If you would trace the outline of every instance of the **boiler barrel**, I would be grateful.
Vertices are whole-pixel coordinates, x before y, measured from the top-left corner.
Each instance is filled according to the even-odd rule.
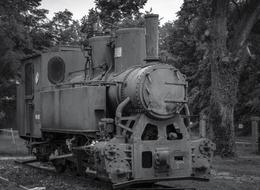
[[[109,89],[109,100],[114,108],[121,102],[128,97],[130,98],[130,105],[129,109],[133,112],[145,112],[149,115],[155,118],[164,119],[170,118],[181,110],[183,106],[187,101],[187,83],[184,76],[175,68],[169,65],[163,64],[157,64],[153,65],[141,66],[129,69],[121,74],[111,77],[110,81],[118,82],[118,86],[111,86]]]

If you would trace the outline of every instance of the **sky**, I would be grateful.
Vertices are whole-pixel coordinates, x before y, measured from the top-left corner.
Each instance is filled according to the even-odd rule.
[[[39,7],[49,10],[49,15],[47,16],[51,19],[52,18],[54,13],[60,11],[67,9],[71,12],[73,13],[73,18],[78,20],[88,13],[88,10],[94,7],[94,0],[42,0],[41,6]],[[152,7],[152,12],[158,14],[161,19],[161,24],[166,23],[164,22],[175,20],[176,18],[176,12],[178,12],[183,2],[183,0],[148,0],[148,1],[145,6],[144,10],[140,10],[143,12],[147,10],[148,12]]]

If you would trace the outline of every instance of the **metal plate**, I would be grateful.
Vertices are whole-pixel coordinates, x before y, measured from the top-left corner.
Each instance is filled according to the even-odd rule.
[[[176,112],[180,104],[184,103],[186,98],[185,90],[185,82],[181,76],[178,76],[180,72],[176,72],[167,68],[157,68],[151,72],[146,75],[143,85],[142,94],[144,102],[148,110],[158,115],[166,116]]]

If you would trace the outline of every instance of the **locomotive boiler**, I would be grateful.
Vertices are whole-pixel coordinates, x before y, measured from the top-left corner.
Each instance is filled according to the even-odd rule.
[[[68,168],[81,174],[87,174],[111,182],[115,188],[137,183],[153,183],[165,180],[208,179],[214,145],[209,139],[201,138],[192,141],[189,134],[187,81],[184,75],[176,68],[171,65],[160,63],[158,57],[158,15],[150,14],[145,16],[146,28],[131,28],[119,29],[112,35],[91,37],[88,41],[88,46],[84,48],[84,54],[79,48],[71,47],[59,47],[50,51],[23,58],[21,83],[18,88],[17,111],[17,118],[20,137],[26,140],[29,149],[39,161],[51,161],[58,171],[61,172]]]

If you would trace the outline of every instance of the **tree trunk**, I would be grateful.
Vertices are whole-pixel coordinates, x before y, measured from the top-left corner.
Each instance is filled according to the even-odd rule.
[[[212,117],[211,115],[211,121],[213,125],[213,130],[215,135],[214,137],[214,141],[216,144],[216,152],[214,152],[218,155],[220,155],[223,157],[230,157],[235,155],[234,147],[235,143],[234,138],[234,133],[233,114],[234,106],[229,106],[221,104],[215,102],[214,112],[217,114]]]
[[[227,23],[227,16],[229,5],[229,0],[214,0],[212,7],[214,7],[213,14],[213,18],[211,32],[211,40],[212,38],[210,49],[211,71],[211,94],[210,105],[209,124],[213,132],[213,139],[216,144],[216,153],[225,156],[234,156],[234,127],[233,116],[234,108],[236,101],[236,97],[238,85],[238,76],[236,71],[234,62],[231,57],[227,48],[227,40],[228,36]]]
[[[226,157],[234,155],[235,142],[234,125],[233,116],[234,112],[234,108],[236,104],[239,78],[239,74],[246,56],[244,52],[246,45],[247,47],[246,41],[251,30],[258,17],[260,10],[260,0],[254,0],[248,1],[240,21],[237,25],[233,38],[229,42],[229,46],[227,43],[228,36],[227,21],[230,0],[213,0],[213,9],[211,35],[210,55],[211,65],[211,93],[210,108],[209,123],[210,127],[214,133],[213,138],[216,144],[216,153]]]
[[[228,67],[219,67],[219,65],[224,66],[222,65],[228,63],[221,63],[217,60],[211,65],[211,76],[213,81],[211,88],[210,117],[209,121],[213,131],[214,132],[213,139],[216,144],[216,154],[220,155],[225,157],[234,156],[235,141],[234,126],[233,113],[234,115],[234,107],[236,102],[236,98],[238,86],[238,76],[232,72],[234,72],[232,68]]]

